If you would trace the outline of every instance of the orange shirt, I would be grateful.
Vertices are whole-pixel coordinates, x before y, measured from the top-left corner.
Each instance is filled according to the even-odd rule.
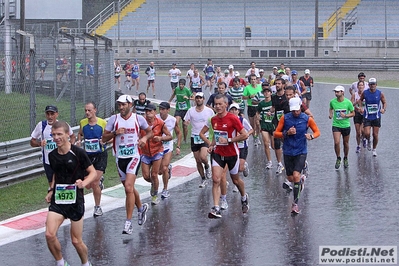
[[[152,138],[148,140],[147,141],[145,146],[141,148],[141,154],[151,157],[158,153],[163,152],[163,145],[162,141],[159,142],[155,142],[153,138]],[[158,136],[162,137],[163,133],[163,128],[165,124],[162,119],[155,117],[154,116],[154,120],[151,125],[148,121],[147,121],[150,126],[151,126],[154,137]],[[144,130],[141,130],[141,136],[145,136],[146,134]]]

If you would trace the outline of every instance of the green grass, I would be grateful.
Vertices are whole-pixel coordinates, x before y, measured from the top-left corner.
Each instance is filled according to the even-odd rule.
[[[16,139],[29,137],[31,133],[30,126],[30,95],[28,94],[15,93],[7,94],[3,92],[0,92],[0,112],[2,115],[2,131],[0,135],[0,142]],[[40,94],[36,94],[36,122],[35,124],[44,119],[45,119],[44,110],[46,106],[52,104],[57,106],[59,110],[59,120],[64,120],[68,122],[70,121],[70,102],[63,99],[58,102],[55,101],[53,97]],[[84,104],[80,102],[76,102],[76,112],[78,118],[80,114],[84,114]]]

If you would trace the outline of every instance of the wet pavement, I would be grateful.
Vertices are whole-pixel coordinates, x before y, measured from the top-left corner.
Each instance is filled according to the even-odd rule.
[[[253,147],[251,138],[248,159],[251,174],[244,179],[249,198],[250,209],[247,215],[241,214],[240,194],[232,192],[232,185],[229,186],[227,198],[230,207],[222,213],[223,217],[217,220],[206,218],[212,204],[211,186],[199,189],[200,178],[195,174],[170,190],[172,196],[149,209],[146,223],[141,227],[136,224],[136,210],[134,214],[133,235],[122,235],[125,213],[121,198],[116,197],[118,202],[101,217],[95,219],[89,216],[84,223],[84,240],[89,249],[90,262],[96,265],[317,265],[319,245],[359,245],[364,246],[397,245],[399,237],[398,227],[399,191],[397,179],[399,152],[397,142],[397,116],[399,109],[395,103],[399,98],[399,89],[382,89],[388,101],[387,113],[383,115],[377,157],[373,158],[371,152],[364,149],[356,155],[355,131],[353,126],[350,143],[349,168],[336,171],[331,126],[332,121],[328,119],[329,102],[334,96],[332,90],[336,85],[319,84],[314,88],[311,110],[321,131],[320,138],[308,142],[310,173],[299,202],[301,213],[296,216],[291,216],[292,193],[286,193],[281,186],[286,177],[275,174],[276,161],[273,153],[274,170],[266,170],[263,147]],[[1,265],[54,265],[54,260],[47,248],[43,231],[16,241],[0,242]],[[71,265],[81,265],[69,236],[69,224],[60,228],[58,236],[62,245],[64,256]],[[149,194],[143,184],[143,202],[150,202]],[[166,100],[169,96],[170,88],[163,91],[159,98]],[[184,172],[174,175],[172,181],[184,177]],[[86,211],[91,213],[91,207]]]

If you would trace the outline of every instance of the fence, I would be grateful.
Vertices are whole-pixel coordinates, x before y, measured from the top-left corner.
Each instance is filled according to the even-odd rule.
[[[47,37],[41,32],[32,28],[31,34],[35,37],[34,46],[29,49],[27,37],[22,47],[28,47],[21,49],[17,32],[12,30],[10,43],[0,39],[0,50],[8,51],[2,55],[2,68],[0,74],[0,111],[3,115],[3,121],[0,136],[0,142],[20,138],[29,137],[31,132],[39,121],[44,119],[44,112],[45,106],[50,104],[57,105],[59,112],[58,120],[65,120],[72,126],[76,126],[84,115],[84,102],[93,101],[98,105],[99,116],[107,117],[114,112],[115,95],[112,86],[114,72],[112,44],[111,40],[98,36],[79,34],[72,35],[62,29],[53,31],[55,36]]]

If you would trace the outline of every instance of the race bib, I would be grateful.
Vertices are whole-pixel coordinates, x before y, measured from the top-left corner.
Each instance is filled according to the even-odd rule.
[[[194,144],[201,144],[205,142],[200,137],[199,135],[194,135],[193,138]]]
[[[45,62],[44,64],[43,62],[41,65],[42,68],[45,68],[46,66]]]
[[[118,154],[118,158],[120,158],[127,157],[125,158],[133,157],[137,152],[136,148],[134,144],[129,144],[127,145],[119,145]]]
[[[172,79],[175,80],[177,79],[177,75],[172,75]]]
[[[346,114],[346,110],[335,110],[336,115],[336,119],[339,120],[344,119],[344,117],[341,117],[341,113],[342,111],[345,115]]]
[[[208,72],[207,75],[209,77],[211,77],[215,74],[212,72]]]
[[[55,191],[55,203],[58,204],[72,204],[76,203],[76,194],[77,196],[76,189],[76,185],[72,184],[56,184]]]
[[[310,93],[311,92],[311,88],[309,87],[306,88],[307,93]]]
[[[187,108],[187,103],[185,102],[178,102],[178,106],[180,110],[188,109]]]
[[[92,153],[101,152],[101,147],[100,140],[98,139],[85,139],[84,145],[86,152]]]
[[[378,104],[367,104],[367,108],[368,114],[374,114],[378,112]]]
[[[224,143],[222,144],[219,142],[219,138],[222,137],[226,139],[227,141],[228,137],[228,133],[227,131],[223,131],[215,130],[214,133],[216,144],[216,145],[228,145],[228,143]]]
[[[278,111],[276,111],[276,115],[278,122],[284,114],[284,111],[282,110]]]
[[[193,83],[192,86],[194,88],[198,88],[199,83],[198,85],[198,83]]]
[[[138,76],[139,72],[135,71],[131,74]]]
[[[45,150],[49,152],[53,150],[57,147],[55,141],[54,143],[53,139],[46,139],[46,144],[44,148]]]

